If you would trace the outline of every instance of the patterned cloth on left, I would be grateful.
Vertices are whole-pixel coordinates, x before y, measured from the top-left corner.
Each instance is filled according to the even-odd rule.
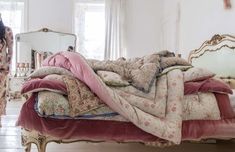
[[[1,40],[0,41],[0,116],[6,113],[6,95],[7,75],[10,69],[11,62],[12,58],[13,48],[13,34],[11,28],[5,26],[5,39]],[[1,116],[0,118],[0,127],[1,125]]]
[[[6,101],[7,103],[6,98],[6,94],[7,82],[6,84],[7,80],[7,73],[4,71],[0,71],[0,116],[5,114],[6,112]]]

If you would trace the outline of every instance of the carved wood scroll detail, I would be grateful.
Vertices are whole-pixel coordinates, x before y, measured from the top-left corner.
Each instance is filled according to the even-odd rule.
[[[222,36],[218,34],[214,35],[211,39],[212,40],[207,41],[206,44],[212,45],[216,45],[224,38],[226,37],[224,36]]]

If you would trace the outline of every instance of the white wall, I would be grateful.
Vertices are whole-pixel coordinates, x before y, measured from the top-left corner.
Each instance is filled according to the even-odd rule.
[[[56,31],[68,32],[72,32],[72,27],[73,1],[71,0],[28,0],[28,31],[33,31],[41,29],[42,27],[46,27],[50,29],[52,29]]]
[[[198,48],[202,43],[204,41],[211,38],[215,33],[224,34],[226,33],[235,35],[235,0],[231,0],[232,4],[232,9],[226,11],[223,6],[223,0],[147,0],[126,0],[126,41],[127,57],[131,57],[142,56],[163,49],[168,49],[172,51],[177,51],[177,48],[184,58],[186,58],[191,50]],[[57,31],[68,32],[72,32],[73,14],[73,0],[29,0],[28,30],[30,31],[39,29],[43,27],[47,27]],[[177,36],[175,32],[176,28],[173,24],[177,18],[173,15],[177,12],[176,1],[180,1],[180,20],[178,32],[179,32]],[[169,37],[163,37],[164,34]]]
[[[180,50],[183,55],[183,57],[187,58],[189,53],[191,50],[199,48],[202,43],[206,40],[210,39],[214,34],[230,34],[235,35],[235,0],[231,0],[232,5],[232,9],[228,10],[224,9],[223,0],[181,0],[181,5],[180,28]]]
[[[159,50],[160,42],[160,38],[159,34],[161,29],[159,23],[161,19],[162,15],[162,10],[163,0],[126,0],[126,23],[125,27],[126,35],[126,53],[127,57],[131,57],[142,56]],[[31,31],[37,30],[43,27],[46,27],[57,31],[68,32],[73,32],[72,26],[73,20],[72,14],[73,14],[73,0],[29,0],[28,9],[28,30]]]
[[[141,56],[152,53],[158,51],[159,51],[160,45],[160,35],[159,37],[160,29],[160,23],[163,7],[162,9],[163,1],[161,0],[127,0],[126,3],[126,41],[127,53],[127,57],[134,57]]]
[[[168,50],[173,52],[178,53],[179,47],[179,20],[180,14],[179,1],[181,0],[164,0],[162,7],[163,7],[163,13],[161,17],[161,23],[160,21],[161,26],[160,35],[160,46],[161,50]]]

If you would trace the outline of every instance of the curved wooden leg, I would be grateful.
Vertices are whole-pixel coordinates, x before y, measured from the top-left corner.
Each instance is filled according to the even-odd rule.
[[[31,150],[31,144],[32,143],[28,142],[27,138],[28,140],[27,136],[23,136],[22,134],[21,139],[21,143],[24,148],[25,152],[30,152]]]
[[[45,136],[40,136],[40,134],[37,140],[38,141],[36,145],[37,145],[38,151],[39,152],[46,152],[46,147],[47,143],[46,138]]]
[[[22,131],[22,137],[21,135],[22,142],[22,146],[26,147],[25,148],[25,152],[30,152],[31,150],[31,145],[32,143],[36,144],[38,151],[39,152],[46,152],[46,148],[47,142],[48,142],[46,137],[41,135],[37,133],[33,133],[29,131],[23,130]]]
[[[31,150],[31,143],[27,143],[29,144],[26,144],[24,150],[25,148],[25,152],[30,152]]]

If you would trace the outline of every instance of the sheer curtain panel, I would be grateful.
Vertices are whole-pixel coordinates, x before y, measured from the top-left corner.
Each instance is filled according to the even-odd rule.
[[[125,0],[105,0],[105,55],[105,59],[116,59],[124,55],[124,14],[125,4]]]

